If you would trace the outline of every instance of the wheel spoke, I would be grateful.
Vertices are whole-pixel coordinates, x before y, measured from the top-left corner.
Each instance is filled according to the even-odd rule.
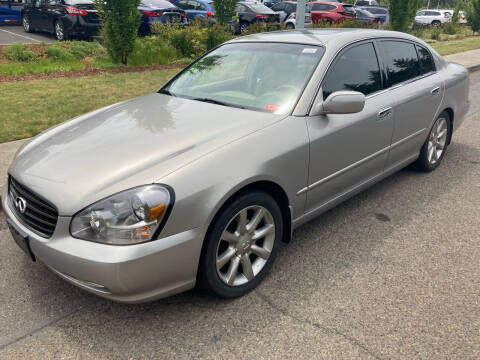
[[[448,130],[444,129],[442,131],[438,133],[437,138],[439,140],[445,136],[447,132],[447,131]]]
[[[255,241],[264,237],[272,232],[274,228],[274,225],[272,224],[267,224],[262,228],[258,230],[255,231],[251,239]]]
[[[256,255],[265,260],[267,260],[270,255],[270,251],[264,248],[254,244],[254,245],[251,246],[251,249],[252,253]]]
[[[244,277],[245,276],[249,282],[251,280],[255,277],[254,276],[252,265],[249,256],[246,254],[242,256],[241,260]]]
[[[234,257],[230,263],[230,265],[228,271],[226,275],[226,281],[228,285],[233,285],[233,283],[235,279],[238,272],[238,268],[240,263],[240,258],[236,256],[237,257]]]
[[[217,268],[220,269],[228,263],[232,258],[235,254],[235,250],[233,248],[229,248],[219,256],[217,260]]]
[[[265,214],[265,209],[263,208],[259,208],[255,213],[252,219],[246,226],[247,231],[251,231],[255,229],[263,218]]]
[[[221,239],[229,243],[234,244],[238,242],[238,237],[237,233],[232,233],[226,230],[222,233]]]
[[[243,209],[238,215],[238,221],[236,230],[239,234],[243,234],[244,233],[246,229],[247,219],[247,209]]]

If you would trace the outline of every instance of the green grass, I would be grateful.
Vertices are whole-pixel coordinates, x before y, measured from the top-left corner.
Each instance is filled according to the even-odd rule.
[[[459,40],[440,41],[429,44],[443,56],[456,53],[480,48],[480,36],[474,36],[476,37],[471,37]]]
[[[0,143],[33,136],[50,127],[76,116],[110,104],[153,91],[157,89],[179,70],[165,70],[131,73],[110,74],[73,78],[63,78],[39,80],[0,83],[1,93],[8,96],[0,96]]]

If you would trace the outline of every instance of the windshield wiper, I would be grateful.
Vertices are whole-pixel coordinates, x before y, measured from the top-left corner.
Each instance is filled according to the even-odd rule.
[[[208,103],[220,105],[224,106],[233,107],[244,109],[245,109],[245,107],[238,105],[220,101],[218,100],[207,98],[191,98],[191,100],[194,100]]]
[[[170,91],[166,89],[162,89],[158,91],[160,93],[175,97],[176,95],[170,92]]]

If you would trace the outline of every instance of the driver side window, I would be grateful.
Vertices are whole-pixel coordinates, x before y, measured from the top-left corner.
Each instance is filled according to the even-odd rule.
[[[344,90],[357,91],[367,95],[378,91],[382,89],[381,74],[377,57],[373,43],[369,42],[353,46],[345,50],[337,56],[333,64],[328,71],[327,75],[323,83],[322,89],[323,93],[323,98],[326,99],[331,93]]]

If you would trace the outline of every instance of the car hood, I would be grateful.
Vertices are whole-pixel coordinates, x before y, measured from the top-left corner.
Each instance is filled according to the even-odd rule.
[[[89,113],[62,124],[35,137],[20,149],[8,172],[18,181],[57,206],[60,215],[69,216],[98,200],[128,188],[161,180],[164,176],[229,143],[247,135],[283,118],[285,116],[261,112],[228,107],[153,93]]]

